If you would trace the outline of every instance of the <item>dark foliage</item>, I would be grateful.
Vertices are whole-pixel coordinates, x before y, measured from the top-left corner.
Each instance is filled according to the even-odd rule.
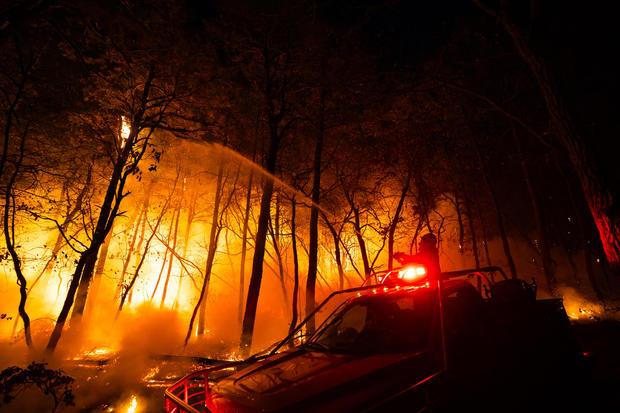
[[[0,373],[0,394],[2,398],[0,405],[9,403],[17,397],[20,393],[29,388],[36,386],[45,395],[52,397],[54,404],[52,412],[56,411],[61,405],[70,406],[74,405],[74,396],[72,390],[73,378],[64,374],[61,369],[55,370],[47,368],[45,363],[39,363],[33,362],[25,369],[15,366],[8,367]]]

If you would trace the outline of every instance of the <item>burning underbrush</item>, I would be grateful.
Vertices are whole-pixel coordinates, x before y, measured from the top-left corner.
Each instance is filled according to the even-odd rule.
[[[603,320],[616,321],[620,321],[620,303],[609,301],[604,304],[599,302],[593,301],[585,297],[572,287],[564,286],[559,289],[564,305],[567,314],[571,321],[580,323],[597,322]]]
[[[64,406],[58,411],[146,412],[160,409],[163,402],[163,389],[191,371],[202,368],[214,360],[235,358],[233,348],[222,340],[207,334],[204,338],[193,340],[186,349],[183,344],[187,326],[183,315],[171,310],[164,310],[148,305],[141,305],[133,311],[124,313],[117,319],[103,317],[104,311],[89,320],[87,329],[69,328],[63,338],[62,344],[52,357],[45,355],[46,329],[37,330],[34,335],[35,349],[28,351],[23,340],[0,342],[0,371],[14,365],[24,367],[31,361],[46,362],[49,369],[59,370],[65,375],[74,379],[71,388],[74,398],[74,406]],[[0,411],[50,411],[53,398],[34,388],[29,388],[9,403],[0,406]]]

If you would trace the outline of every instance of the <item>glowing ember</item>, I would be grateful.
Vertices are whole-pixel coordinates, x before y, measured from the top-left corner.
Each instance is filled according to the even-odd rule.
[[[605,310],[603,305],[590,301],[579,294],[575,289],[566,287],[561,290],[563,299],[564,307],[569,318],[573,320],[579,320],[584,321],[589,320],[593,321],[600,320],[600,318],[604,316]]]
[[[232,352],[225,357],[226,360],[231,361],[239,361],[244,360],[244,357],[236,352]]]
[[[100,348],[95,348],[91,350],[85,351],[80,355],[73,358],[73,360],[78,360],[86,358],[94,358],[99,359],[109,357],[113,352],[111,348],[105,347],[98,347]]]
[[[143,377],[143,381],[147,381],[146,382],[150,381],[158,374],[160,370],[158,366],[151,368],[147,371],[147,374]]]
[[[127,409],[127,413],[135,413],[137,410],[137,399],[135,395],[132,395],[132,398]]]

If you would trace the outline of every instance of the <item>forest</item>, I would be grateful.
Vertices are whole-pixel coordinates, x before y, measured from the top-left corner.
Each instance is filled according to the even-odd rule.
[[[264,348],[286,334],[331,292],[361,285],[372,273],[395,267],[395,252],[416,253],[420,237],[430,232],[437,237],[442,271],[498,265],[511,277],[536,282],[539,296],[562,298],[569,317],[579,323],[617,319],[620,254],[619,172],[615,153],[618,82],[611,61],[613,17],[601,7],[548,2],[332,0],[259,1],[83,0],[9,0],[0,5],[0,125],[2,145],[0,164],[0,369],[35,361],[70,370],[64,362],[82,357],[133,359],[164,354],[239,359]],[[128,396],[113,385],[98,397],[80,395],[80,384],[73,397],[54,399],[55,405],[101,406],[101,399],[125,400]],[[141,380],[145,371],[126,373],[123,380],[111,369],[102,381]]]

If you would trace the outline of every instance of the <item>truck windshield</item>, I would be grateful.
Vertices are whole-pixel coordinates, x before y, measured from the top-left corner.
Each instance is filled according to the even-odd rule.
[[[380,295],[355,299],[338,312],[327,318],[314,335],[304,346],[314,350],[322,350],[337,353],[352,353],[365,355],[391,353],[399,353],[416,351],[427,347],[430,327],[433,314],[433,296],[429,294]]]

